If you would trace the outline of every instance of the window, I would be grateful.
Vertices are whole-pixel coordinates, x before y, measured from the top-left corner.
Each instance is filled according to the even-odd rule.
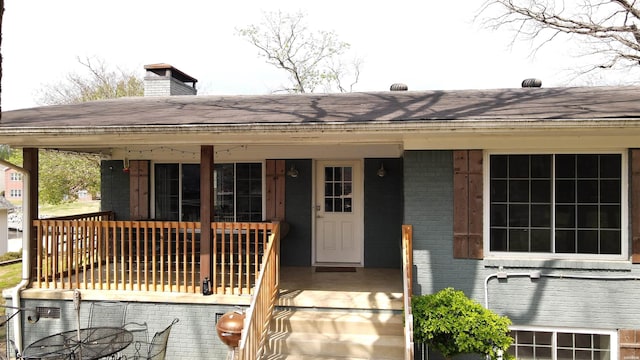
[[[571,254],[590,254],[616,256],[623,255],[623,179],[622,154],[517,154],[513,155],[491,154],[489,158],[490,203],[489,208],[489,250],[493,252]]]
[[[11,189],[10,192],[10,197],[13,198],[21,198],[22,196],[22,190],[20,189]]]
[[[574,360],[580,360],[584,359],[593,360],[602,360],[617,359],[617,349],[611,347],[611,344],[617,344],[617,334],[614,332],[598,332],[594,331],[576,332],[549,330],[535,330],[527,329],[525,330],[512,330],[511,335],[514,341],[508,351],[510,355],[514,356],[519,360]]]
[[[180,194],[179,187],[179,176],[180,166],[177,164],[155,164],[155,179],[154,183],[155,197],[155,218],[158,220],[166,220],[175,221],[179,220],[179,198]]]
[[[22,181],[22,174],[20,173],[15,172],[11,172],[10,175],[10,180],[13,181]]]
[[[262,221],[262,163],[232,163],[230,164],[216,164],[214,168],[214,182],[215,206],[214,217],[215,221],[234,221],[249,222]],[[200,164],[156,164],[154,181],[155,197],[155,218],[161,220],[200,221]]]
[[[262,164],[258,163],[237,163],[235,164],[216,164],[214,171],[215,210],[214,215],[215,221],[228,221],[251,222],[262,221]]]
[[[326,166],[325,171],[324,183],[325,189],[324,194],[325,211],[329,213],[349,213],[353,212],[352,204],[353,202],[352,195],[353,184],[352,167],[348,167],[340,166],[336,167]]]

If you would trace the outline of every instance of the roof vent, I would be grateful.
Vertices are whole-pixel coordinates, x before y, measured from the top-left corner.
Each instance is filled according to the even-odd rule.
[[[406,84],[400,83],[395,83],[390,86],[390,91],[406,91],[408,90],[408,86]]]
[[[534,87],[541,87],[542,83],[542,82],[540,79],[530,78],[528,79],[523,80],[521,85],[523,88]]]

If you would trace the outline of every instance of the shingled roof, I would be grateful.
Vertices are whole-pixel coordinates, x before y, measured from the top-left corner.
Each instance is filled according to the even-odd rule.
[[[573,120],[640,119],[640,87],[583,87],[579,88],[529,88],[482,90],[379,92],[331,94],[304,94],[237,96],[189,96],[124,98],[69,105],[49,106],[3,112],[0,122],[0,136],[4,130],[22,128],[85,128],[159,126],[220,125],[228,126],[254,124],[371,124],[395,122],[425,122],[446,120],[507,121],[528,120]]]

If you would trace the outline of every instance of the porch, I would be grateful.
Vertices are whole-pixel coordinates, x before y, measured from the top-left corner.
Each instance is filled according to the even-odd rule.
[[[242,358],[251,359],[262,350],[270,320],[276,307],[293,308],[329,308],[400,312],[407,304],[407,278],[402,269],[356,268],[352,271],[319,272],[313,267],[279,267],[280,223],[211,223],[212,238],[209,257],[202,256],[199,236],[200,222],[112,221],[110,213],[85,214],[83,218],[35,220],[33,224],[36,231],[35,252],[36,260],[32,267],[32,287],[21,294],[24,299],[72,300],[73,289],[80,289],[84,301],[116,300],[136,303],[157,302],[161,294],[163,304],[199,305],[209,304],[247,307],[246,328],[240,346]],[[210,283],[205,286],[198,281],[204,277],[197,264],[208,257],[212,260]],[[203,296],[203,286],[211,289],[211,296]]]
[[[213,242],[211,258],[214,264],[211,274],[200,276],[200,223],[190,222],[130,221],[114,221],[112,212],[100,212],[74,216],[35,220],[33,225],[36,233],[36,263],[31,266],[35,274],[30,293],[37,293],[41,290],[68,290],[79,289],[91,299],[110,298],[138,300],[153,300],[154,292],[171,293],[173,298],[184,300],[186,295],[195,294],[189,301],[199,303],[201,299],[247,306],[259,275],[263,255],[273,228],[272,223],[212,223]],[[280,270],[280,305],[331,307],[337,302],[344,301],[342,308],[402,308],[402,269],[366,268],[353,268],[349,271],[317,272],[315,267],[285,267]],[[203,297],[200,278],[209,277],[212,297]],[[343,294],[343,300],[336,299],[336,293]]]

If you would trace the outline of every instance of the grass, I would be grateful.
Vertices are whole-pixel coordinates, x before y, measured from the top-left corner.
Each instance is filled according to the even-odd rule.
[[[96,212],[100,210],[100,200],[94,200],[92,201],[82,201],[70,203],[61,204],[57,205],[43,205],[39,206],[39,213],[41,217],[61,216],[72,215]]]
[[[3,290],[11,288],[15,286],[19,283],[21,279],[22,267],[22,263],[15,263],[10,265],[0,266],[0,292],[4,291]],[[0,329],[0,338],[4,339],[6,335],[6,326],[2,326]],[[2,341],[0,344],[0,350],[4,354],[5,350],[5,346],[6,342]],[[4,315],[5,311],[0,309],[0,314]]]
[[[22,263],[15,263],[10,265],[0,266],[0,291],[13,287],[19,283],[21,279]]]

